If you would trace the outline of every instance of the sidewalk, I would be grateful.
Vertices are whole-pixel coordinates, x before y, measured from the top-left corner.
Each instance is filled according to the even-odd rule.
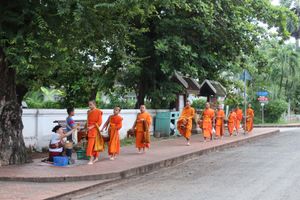
[[[226,137],[222,140],[217,140],[205,143],[203,141],[202,135],[193,135],[191,140],[192,146],[185,146],[185,141],[182,137],[174,139],[160,141],[153,143],[150,150],[144,154],[137,154],[136,149],[132,146],[121,148],[121,155],[114,161],[109,161],[107,154],[102,153],[100,156],[100,161],[92,165],[86,165],[84,161],[82,164],[68,167],[58,167],[46,165],[41,165],[40,159],[36,160],[32,163],[18,166],[8,166],[0,168],[0,181],[16,181],[39,182],[53,182],[76,181],[104,180],[109,179],[122,178],[145,173],[164,167],[175,165],[193,157],[198,156],[204,153],[212,151],[219,150],[251,140],[269,135],[274,133],[278,133],[279,129],[254,129],[253,133],[246,136],[242,135],[233,137]]]
[[[185,146],[185,141],[182,137],[174,139],[158,141],[153,143],[150,150],[144,154],[137,154],[136,149],[132,146],[122,148],[120,157],[114,161],[110,161],[107,155],[101,154],[100,161],[91,166],[84,163],[71,167],[59,167],[40,165],[40,159],[32,163],[19,166],[9,166],[0,168],[0,199],[35,199],[56,198],[67,193],[71,193],[93,187],[99,187],[119,179],[136,175],[140,175],[149,172],[165,167],[174,166],[192,158],[208,152],[220,150],[238,145],[279,133],[279,129],[263,128],[256,128],[251,135],[243,135],[231,137],[226,137],[222,140],[217,140],[205,143],[203,141],[202,135],[192,135],[192,146]]]
[[[296,127],[294,128],[299,127],[300,127],[300,123],[291,123],[287,124],[258,124],[253,126],[256,128],[291,128]]]

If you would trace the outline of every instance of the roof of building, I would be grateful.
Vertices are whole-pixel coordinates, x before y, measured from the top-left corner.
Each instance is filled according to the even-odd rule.
[[[200,96],[212,96],[210,95],[224,97],[226,96],[226,90],[218,81],[214,81],[205,79],[200,86]]]
[[[183,76],[181,75],[177,72],[176,71],[173,77],[173,79],[183,86],[185,88],[186,92],[190,94],[194,94],[198,95],[199,94],[200,86],[196,80],[190,77]]]

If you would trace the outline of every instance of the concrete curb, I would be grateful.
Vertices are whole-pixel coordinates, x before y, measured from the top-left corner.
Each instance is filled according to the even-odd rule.
[[[52,200],[67,199],[65,198],[69,199],[68,196],[70,195],[74,195],[74,194],[82,192],[86,190],[97,188],[97,187],[111,185],[109,184],[116,183],[114,182],[120,179],[111,179],[113,180],[108,180],[104,182],[99,183],[85,187],[82,187],[82,188],[67,192],[68,193],[65,193],[53,196],[43,199],[46,200]]]
[[[275,125],[254,125],[254,128],[296,128],[300,127],[300,124],[288,125],[289,124],[285,125],[279,125],[273,124]]]
[[[256,141],[256,140],[280,133],[280,129],[276,130],[271,130],[264,133],[258,135],[254,135],[246,136],[238,140],[229,142],[229,143],[222,144],[197,151],[188,153],[183,155],[171,157],[167,159],[145,165],[132,168],[127,170],[111,173],[107,173],[88,175],[77,176],[59,177],[0,177],[0,181],[11,181],[34,182],[55,182],[78,181],[83,181],[104,180],[121,179],[143,174],[147,173],[163,168],[177,165],[182,163],[186,161],[204,154],[211,152],[223,150],[227,148],[235,147],[246,143]]]

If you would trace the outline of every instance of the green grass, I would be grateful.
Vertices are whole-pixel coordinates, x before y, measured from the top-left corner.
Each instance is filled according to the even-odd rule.
[[[135,144],[135,138],[125,138],[121,140],[120,143],[121,147],[126,146],[130,146]],[[152,135],[150,141],[153,142],[165,140],[174,139],[178,138],[178,136],[163,137],[157,138],[153,136]]]
[[[283,125],[296,123],[300,123],[300,121],[298,120],[294,120],[288,121],[280,120],[280,121],[272,123],[263,123],[265,124],[260,123],[254,124],[257,125],[276,125],[274,124]]]

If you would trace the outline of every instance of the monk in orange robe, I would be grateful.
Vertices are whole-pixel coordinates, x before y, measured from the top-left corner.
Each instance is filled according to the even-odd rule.
[[[250,133],[253,129],[254,117],[254,111],[251,107],[251,103],[250,105],[249,103],[248,108],[246,111],[246,132]]]
[[[88,131],[87,135],[88,139],[87,149],[86,151],[86,155],[90,157],[88,164],[92,164],[98,161],[99,153],[99,152],[94,151],[95,139],[97,134],[100,134],[99,130],[99,126],[101,126],[102,122],[102,114],[103,114],[101,110],[96,108],[96,104],[94,100],[90,100],[92,101],[89,101],[89,106],[90,110],[88,112],[87,127]]]
[[[239,106],[237,106],[235,111],[236,113],[236,124],[235,126],[237,135],[239,134],[240,124],[243,119],[243,113],[242,109],[239,108]]]
[[[216,113],[215,128],[216,133],[214,134],[216,134],[216,138],[222,138],[224,134],[225,131],[224,126],[224,121],[225,115],[224,111],[222,107],[222,105],[219,105],[218,109]]]
[[[119,107],[115,107],[113,113],[113,115],[109,116],[108,120],[106,122],[102,128],[101,132],[102,131],[108,128],[109,136],[108,151],[109,157],[110,155],[110,160],[115,160],[117,155],[119,155],[120,151],[120,142],[119,131],[122,127],[122,121],[123,119],[119,114],[121,110],[121,108]]]
[[[177,128],[179,132],[187,141],[187,145],[190,146],[190,139],[192,131],[192,120],[195,114],[195,109],[191,107],[191,103],[188,99],[186,102],[186,105],[183,110],[177,122]]]
[[[232,109],[228,117],[228,125],[227,123],[228,127],[229,135],[232,136],[235,129],[236,121],[236,114],[234,110],[235,109]]]
[[[212,134],[213,122],[215,114],[215,112],[214,110],[210,108],[210,104],[207,102],[205,106],[207,106],[206,107],[202,114],[202,127],[204,139],[205,142],[208,141],[212,140]]]
[[[144,153],[145,152],[145,148],[150,148],[150,127],[152,122],[152,118],[150,114],[146,111],[146,107],[145,105],[141,105],[140,108],[140,112],[137,116],[137,118],[132,128],[132,130],[135,130],[136,134],[136,148],[138,149],[138,153],[142,153],[141,151],[142,149]]]

